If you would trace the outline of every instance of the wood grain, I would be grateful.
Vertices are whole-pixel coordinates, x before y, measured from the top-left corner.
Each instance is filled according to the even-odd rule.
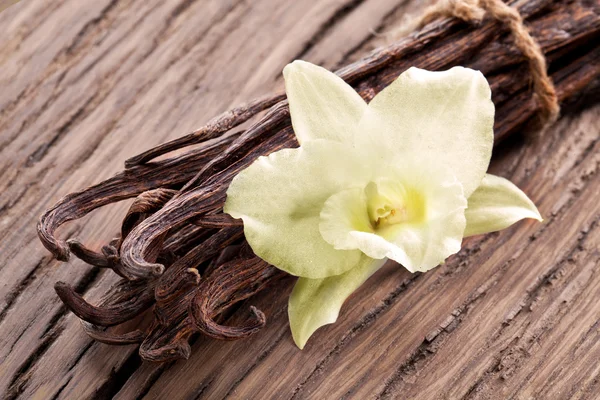
[[[89,299],[98,299],[116,278],[74,260],[66,264],[52,261],[34,234],[37,215],[63,195],[109,177],[122,168],[123,161],[142,150],[192,130],[220,112],[281,87],[280,71],[288,61],[300,57],[333,69],[348,62],[382,40],[379,34],[399,25],[405,10],[419,11],[425,2],[394,0],[227,1],[219,0],[99,0],[94,2],[25,0],[0,14],[0,173],[0,393],[0,397],[85,399],[90,398],[360,398],[599,398],[600,315],[599,226],[600,107],[591,105],[581,112],[569,114],[542,136],[526,132],[497,149],[491,171],[514,181],[537,203],[546,220],[545,224],[522,223],[504,232],[470,240],[456,257],[430,273],[415,276],[391,264],[377,274],[348,301],[337,324],[321,329],[302,352],[293,347],[287,324],[286,302],[292,280],[249,301],[267,314],[268,325],[260,334],[240,342],[221,342],[206,338],[196,340],[190,361],[161,366],[140,362],[135,346],[116,348],[93,342],[84,334],[73,315],[66,313],[51,286],[59,279],[73,285]],[[77,236],[92,244],[107,242],[127,209],[124,203],[69,225],[60,236]]]

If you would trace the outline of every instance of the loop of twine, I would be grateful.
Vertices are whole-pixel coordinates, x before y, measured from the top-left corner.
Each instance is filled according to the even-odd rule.
[[[444,17],[455,17],[470,23],[478,23],[482,21],[486,13],[509,28],[514,38],[515,46],[524,54],[528,61],[533,83],[533,90],[541,106],[540,116],[544,125],[554,122],[559,116],[560,108],[557,95],[552,81],[547,73],[547,66],[545,57],[538,43],[529,33],[519,12],[505,3],[501,0],[441,0],[426,9],[418,24],[419,29],[436,19]]]

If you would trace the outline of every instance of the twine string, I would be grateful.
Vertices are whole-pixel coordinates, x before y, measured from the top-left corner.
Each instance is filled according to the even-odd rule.
[[[558,99],[554,85],[547,73],[547,64],[543,53],[538,43],[529,33],[519,12],[505,3],[501,0],[441,0],[427,8],[418,23],[418,27],[421,28],[436,19],[446,17],[455,17],[469,23],[480,23],[486,14],[505,25],[513,35],[515,45],[524,55],[527,59],[531,73],[534,93],[541,107],[540,116],[544,125],[554,122],[558,118],[560,110]]]

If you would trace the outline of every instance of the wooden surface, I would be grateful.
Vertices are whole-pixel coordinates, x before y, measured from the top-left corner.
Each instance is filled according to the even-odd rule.
[[[74,316],[64,310],[52,287],[57,280],[68,282],[93,301],[116,279],[113,274],[88,268],[75,259],[66,264],[52,260],[37,239],[34,226],[40,214],[62,196],[119,172],[125,159],[156,144],[188,132],[224,110],[281,87],[281,67],[299,57],[335,69],[387,40],[379,34],[401,25],[404,14],[421,10],[427,2],[412,0],[230,0],[54,0],[25,0],[0,14],[0,272],[0,398],[47,399],[131,399],[310,398],[591,399],[600,398],[600,249],[600,139],[600,106],[591,104],[564,117],[543,136],[527,132],[496,149],[491,172],[510,178],[531,196],[546,219],[544,223],[523,222],[503,232],[467,240],[463,250],[446,264],[426,274],[413,275],[391,263],[366,283],[345,305],[338,323],[320,330],[301,352],[293,344],[287,323],[286,304],[292,281],[250,300],[269,318],[267,327],[249,340],[228,343],[198,337],[189,360],[163,366],[140,362],[135,346],[111,347],[88,340]],[[62,230],[62,237],[78,237],[98,246],[111,238],[127,207],[125,203],[98,211]]]

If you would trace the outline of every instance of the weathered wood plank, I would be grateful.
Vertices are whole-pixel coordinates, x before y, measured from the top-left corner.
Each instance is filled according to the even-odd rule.
[[[90,299],[96,299],[116,279],[73,260],[67,265],[51,261],[35,236],[35,222],[41,211],[62,196],[116,173],[125,159],[141,150],[189,131],[223,110],[281,86],[280,68],[298,56],[334,69],[385,39],[372,32],[387,32],[399,24],[405,12],[417,12],[426,2],[391,0],[262,1],[106,0],[94,2],[25,0],[0,14],[0,85],[0,312],[0,393],[23,398],[224,398],[370,398],[375,397],[462,398],[593,398],[598,396],[598,332],[600,309],[595,303],[600,290],[598,273],[600,234],[598,227],[600,107],[564,119],[542,138],[517,139],[497,150],[492,170],[515,181],[536,201],[547,220],[544,225],[523,223],[502,233],[468,241],[463,251],[447,264],[425,275],[412,275],[390,263],[351,298],[337,324],[320,330],[302,352],[293,347],[287,325],[286,300],[293,280],[251,300],[270,320],[262,333],[242,342],[222,342],[199,337],[189,361],[163,366],[141,363],[133,346],[117,348],[91,342],[56,297],[51,285],[58,279],[73,284]],[[63,236],[80,236],[88,243],[103,243],[111,237],[124,212],[124,204],[104,209],[68,227]]]

